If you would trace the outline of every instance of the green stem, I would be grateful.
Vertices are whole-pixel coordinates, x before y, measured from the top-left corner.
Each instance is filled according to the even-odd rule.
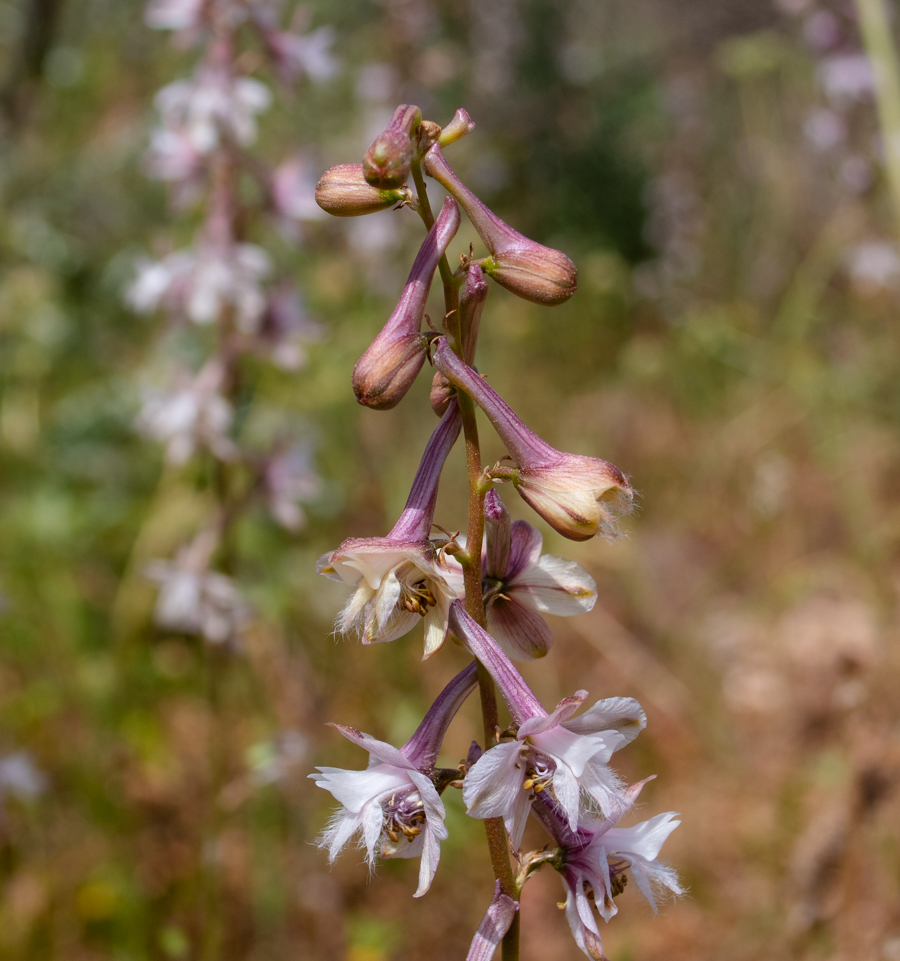
[[[468,504],[467,551],[460,558],[463,566],[467,613],[481,626],[485,627],[485,612],[483,599],[481,558],[484,533],[484,501],[488,488],[483,477],[475,402],[467,393],[456,391],[462,419],[469,485]],[[485,819],[485,829],[494,876],[500,883],[502,892],[516,901],[520,897],[510,860],[507,832],[502,817]],[[458,288],[445,254],[439,264],[444,290],[448,342],[462,359],[463,344],[460,327]],[[494,681],[480,662],[477,671],[486,751],[496,742],[499,727],[499,715]],[[411,167],[419,201],[419,212],[426,227],[430,230],[434,220],[420,163],[416,159]],[[502,943],[502,961],[519,961],[519,911],[510,928]],[[474,356],[474,343],[470,349]]]
[[[900,229],[900,68],[889,15],[885,0],[856,0],[863,41],[874,71],[877,110],[882,133],[888,181]]]

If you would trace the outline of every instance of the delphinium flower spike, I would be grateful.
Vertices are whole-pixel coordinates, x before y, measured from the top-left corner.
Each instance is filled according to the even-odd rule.
[[[630,509],[634,495],[624,476],[615,465],[598,458],[562,452],[554,448],[525,426],[503,399],[470,367],[457,357],[442,338],[436,344],[433,355],[435,365],[456,388],[466,391],[482,409],[496,430],[516,465],[515,469],[495,472],[495,476],[510,478],[522,498],[558,532],[573,540],[586,540],[598,533],[611,537],[616,533],[615,522],[617,514]]]
[[[461,424],[458,406],[454,401],[433,433],[425,451],[404,510],[387,537],[347,539],[334,551],[322,556],[317,565],[317,572],[355,588],[354,593],[337,619],[337,628],[343,633],[357,632],[364,644],[394,640],[407,632],[422,618],[425,624],[425,657],[435,653],[446,639],[449,604],[461,591],[461,578],[441,557],[438,550],[429,538],[437,496],[438,485],[444,462],[460,431]]]
[[[342,735],[370,753],[369,765],[365,771],[350,771],[328,767],[317,767],[319,773],[309,775],[319,786],[332,793],[342,806],[335,814],[319,841],[320,846],[328,848],[330,862],[349,841],[359,833],[371,867],[377,853],[384,857],[421,857],[418,889],[414,896],[419,897],[426,893],[434,877],[440,856],[440,842],[447,837],[444,806],[438,789],[447,783],[444,773],[452,779],[458,772],[435,772],[434,764],[449,723],[476,684],[476,671],[474,661],[449,683],[435,701],[411,739],[400,750],[348,726],[333,725]]]

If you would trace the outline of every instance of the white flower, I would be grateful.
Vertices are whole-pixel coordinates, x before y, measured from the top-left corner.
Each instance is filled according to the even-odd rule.
[[[198,26],[201,21],[206,0],[149,0],[145,10],[144,18],[147,25],[153,29],[186,30]]]
[[[420,620],[424,620],[426,658],[440,649],[447,636],[447,622],[450,602],[464,595],[463,577],[442,560],[435,545],[429,540],[404,541],[390,536],[381,538],[349,538],[335,551],[320,557],[317,572],[355,588],[353,594],[336,621],[339,632],[358,634],[364,644],[396,640],[413,628]]]
[[[263,316],[258,336],[260,346],[268,355],[272,363],[284,371],[296,371],[305,366],[307,358],[306,346],[322,339],[325,328],[310,316],[298,290],[292,284],[282,283],[270,291],[266,310]]]
[[[32,800],[44,793],[47,787],[47,778],[36,766],[30,754],[26,751],[18,751],[0,758],[0,798],[7,795],[23,800]]]
[[[556,866],[562,877],[567,893],[565,913],[576,942],[583,952],[597,961],[604,961],[601,940],[593,908],[607,921],[618,911],[613,898],[624,889],[626,869],[630,872],[642,893],[656,912],[657,906],[655,890],[666,889],[676,895],[682,894],[683,890],[673,869],[656,861],[664,841],[680,823],[675,812],[668,812],[626,828],[614,827],[615,821],[586,819],[581,822],[578,830],[562,841]],[[632,799],[638,794],[644,781],[628,789]],[[541,819],[546,823],[552,821],[543,810]]]
[[[183,129],[199,152],[208,153],[220,143],[222,136],[233,138],[240,145],[247,146],[256,139],[256,116],[271,104],[271,92],[262,82],[251,78],[235,77],[230,70],[207,66],[200,69],[192,79],[175,81],[162,88],[156,95],[156,104],[166,126]]]
[[[126,294],[126,300],[136,312],[149,313],[162,308],[175,315],[182,315],[199,324],[212,323],[221,317],[222,311],[229,306],[234,308],[237,326],[244,332],[253,332],[258,329],[266,308],[266,299],[260,283],[271,272],[271,262],[267,253],[260,247],[250,244],[221,244],[201,242],[195,247],[177,251],[157,262],[142,260],[136,265],[137,275]]]
[[[286,32],[270,31],[266,38],[274,55],[276,68],[285,80],[293,81],[304,75],[315,83],[324,82],[334,77],[339,69],[339,62],[330,52],[336,38],[335,30],[330,26],[324,26],[304,35]]]
[[[276,168],[271,175],[271,188],[273,201],[279,213],[292,220],[301,221],[320,220],[328,215],[315,201],[315,190],[318,176],[309,160],[301,155],[295,155]]]
[[[233,419],[232,405],[218,392],[221,380],[221,372],[218,364],[209,364],[194,378],[183,371],[177,379],[181,382],[171,391],[148,390],[137,423],[138,430],[147,436],[166,444],[166,456],[169,462],[176,465],[185,463],[198,448],[205,448],[222,460],[231,460],[237,455],[236,447],[227,435]]]
[[[289,531],[295,532],[301,529],[305,523],[305,515],[300,505],[315,499],[321,491],[321,479],[314,470],[311,447],[308,443],[295,445],[280,453],[269,462],[265,471],[265,483],[267,488],[269,509],[275,520]]]
[[[160,586],[153,621],[161,628],[201,636],[211,643],[231,642],[248,619],[248,609],[232,579],[208,568],[211,547],[207,537],[207,532],[203,532],[189,545],[180,550],[173,561],[155,560],[146,565],[145,575]]]
[[[862,53],[853,54],[836,54],[820,60],[819,74],[822,85],[829,98],[836,101],[856,101],[865,99],[872,94],[874,87],[874,75],[869,57]]]

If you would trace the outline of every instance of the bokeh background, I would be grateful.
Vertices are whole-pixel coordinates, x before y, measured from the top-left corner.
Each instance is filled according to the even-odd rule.
[[[394,105],[411,101],[440,124],[464,105],[478,126],[447,155],[464,179],[513,226],[570,254],[579,266],[579,293],[565,306],[540,310],[495,287],[485,311],[479,366],[527,422],[557,447],[612,459],[641,493],[622,540],[572,545],[545,529],[547,549],[578,560],[595,575],[601,596],[592,614],[554,622],[555,650],[524,671],[546,704],[583,686],[594,696],[635,695],[648,711],[649,728],[617,761],[628,780],[659,774],[643,793],[640,817],[677,809],[684,821],[664,849],[689,891],[657,916],[629,889],[604,937],[613,961],[900,960],[900,837],[897,614],[900,585],[900,408],[897,223],[883,175],[872,79],[852,5],[844,0],[492,0],[325,0],[308,5],[309,23],[334,26],[340,71],[329,83],[302,86],[263,117],[260,151],[278,159],[299,145],[319,168],[357,160]],[[331,635],[343,590],[314,575],[315,558],[347,536],[381,535],[393,524],[432,424],[426,376],[397,410],[377,414],[354,405],[350,368],[392,308],[422,231],[409,211],[307,225],[299,253],[275,236],[258,238],[296,279],[326,333],[300,373],[261,372],[265,402],[314,437],[321,489],[302,532],[289,536],[259,510],[239,524],[236,577],[256,614],[233,651],[153,626],[154,589],[142,565],[181,542],[203,496],[196,474],[165,466],[159,446],[135,433],[139,388],[163,322],[137,317],[122,303],[138,255],[193,229],[142,171],[155,90],[190,69],[194,56],[146,27],[138,0],[2,0],[0,8],[0,911],[2,959],[461,959],[492,891],[481,826],[448,797],[449,838],[431,894],[413,902],[417,862],[383,862],[375,879],[351,851],[330,868],[313,842],[333,804],[305,778],[315,764],[360,767],[364,758],[323,723],[334,720],[401,742],[464,656],[452,648],[422,665],[419,636],[368,649]],[[526,961],[580,957],[560,911],[561,882],[546,870],[525,888],[522,915]],[[464,526],[463,465],[457,451],[447,471],[437,520],[450,530]],[[443,756],[455,765],[479,725],[473,704],[455,724]]]

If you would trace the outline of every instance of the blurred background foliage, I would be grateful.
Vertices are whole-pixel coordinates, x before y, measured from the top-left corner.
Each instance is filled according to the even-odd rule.
[[[580,267],[578,296],[548,312],[494,288],[486,310],[479,365],[526,421],[559,448],[607,457],[628,472],[642,499],[622,542],[572,545],[545,530],[549,550],[579,560],[596,576],[601,598],[592,614],[555,623],[556,648],[525,672],[546,702],[585,686],[593,696],[636,695],[648,709],[649,729],[620,762],[628,780],[659,773],[642,797],[642,817],[676,808],[684,819],[665,851],[690,890],[656,917],[628,890],[604,939],[611,959],[900,960],[900,883],[897,608],[900,585],[900,470],[896,224],[880,171],[877,121],[852,7],[844,2],[717,0],[493,0],[321,0],[306,7],[311,25],[333,24],[342,70],[334,81],[283,97],[262,121],[263,152],[279,160],[299,143],[319,168],[356,161],[397,102],[414,102],[439,123],[464,105],[478,128],[447,155],[466,181],[516,228],[568,252]],[[155,92],[192,62],[144,25],[138,0],[4,0],[0,5],[0,885],[0,957],[14,959],[461,959],[490,894],[482,828],[448,798],[450,834],[432,893],[413,903],[415,862],[384,862],[375,881],[351,854],[330,868],[312,843],[331,807],[303,778],[316,763],[360,767],[361,753],[322,725],[329,719],[402,740],[463,657],[453,648],[421,666],[417,636],[367,650],[330,634],[343,591],[313,574],[315,558],[345,537],[385,533],[401,505],[432,422],[425,376],[398,410],[382,414],[356,408],[349,385],[350,368],[391,310],[422,229],[408,211],[308,226],[300,255],[274,233],[254,237],[296,278],[328,333],[299,375],[261,369],[258,390],[272,416],[302,423],[315,439],[323,490],[302,533],[290,537],[260,511],[240,523],[237,578],[257,611],[236,652],[154,629],[143,563],[173,550],[196,521],[203,486],[195,471],[165,468],[159,448],[134,433],[141,381],[161,325],[133,316],[121,301],[137,256],[182,245],[192,227],[141,172]],[[551,871],[530,883],[523,897],[524,958],[577,958]],[[464,525],[460,452],[449,464],[437,520],[452,530]],[[454,765],[479,727],[473,709],[452,730],[445,756]]]

